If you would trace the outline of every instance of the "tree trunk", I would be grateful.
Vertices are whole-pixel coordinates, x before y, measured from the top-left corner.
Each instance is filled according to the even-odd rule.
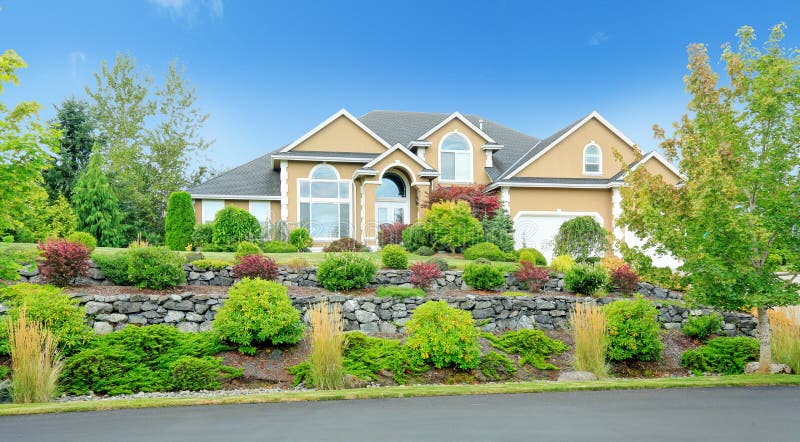
[[[770,374],[770,366],[772,361],[771,356],[771,337],[769,316],[765,307],[758,307],[757,310],[758,317],[757,336],[760,345],[759,366],[759,373],[766,374]]]

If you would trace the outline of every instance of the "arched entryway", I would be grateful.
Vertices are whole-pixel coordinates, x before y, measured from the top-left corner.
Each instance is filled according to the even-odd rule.
[[[408,224],[410,223],[410,187],[407,179],[404,174],[394,169],[392,169],[383,174],[380,184],[376,191],[376,222],[377,226],[388,223],[401,222]]]

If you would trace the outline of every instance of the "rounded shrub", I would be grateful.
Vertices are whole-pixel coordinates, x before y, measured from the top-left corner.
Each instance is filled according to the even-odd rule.
[[[75,283],[78,278],[88,275],[89,265],[89,251],[83,244],[72,242],[66,239],[60,238],[50,238],[45,243],[41,243],[37,246],[41,251],[42,258],[38,265],[39,270],[47,281],[57,286],[64,287]]]
[[[195,224],[195,216],[191,197],[189,193],[184,191],[170,193],[165,221],[165,243],[168,248],[172,250],[185,250],[188,245],[192,243],[192,236]]]
[[[241,353],[253,355],[257,345],[272,345],[295,344],[302,339],[304,327],[300,319],[300,312],[294,308],[288,295],[286,287],[276,282],[259,279],[244,278],[229,289],[229,297],[218,311],[212,324],[213,329],[221,339],[236,345]]]
[[[551,261],[550,268],[557,273],[566,274],[571,268],[575,266],[575,262],[573,258],[569,255],[558,255]]]
[[[514,273],[514,276],[517,282],[534,292],[539,291],[544,284],[546,284],[549,279],[550,274],[550,270],[544,267],[538,267],[527,261],[521,261],[521,268]]]
[[[693,317],[690,317],[682,327],[683,333],[688,337],[698,339],[705,339],[711,335],[719,333],[721,331],[724,324],[722,316],[717,313],[712,313],[712,314]]]
[[[193,244],[196,248],[202,248],[209,245],[213,243],[213,223],[205,223],[196,225],[192,234],[191,240]]]
[[[360,252],[364,250],[365,246],[358,241],[352,238],[342,238],[332,242],[326,246],[322,251],[330,253],[347,252]]]
[[[213,243],[218,244],[236,244],[243,241],[256,241],[260,236],[260,225],[256,217],[251,214],[246,210],[231,206],[223,209],[218,212],[215,219],[213,230]]]
[[[161,247],[137,247],[128,250],[128,280],[139,288],[147,288],[157,290],[161,290],[174,287],[185,282],[184,259],[181,254]]]
[[[261,249],[266,253],[293,253],[298,251],[297,247],[287,242],[276,240],[272,240],[261,243]]]
[[[89,253],[93,252],[97,245],[97,240],[90,233],[77,231],[70,234],[67,238],[70,242],[74,243],[81,244],[85,247]]]
[[[449,270],[450,267],[448,262],[445,258],[439,257],[435,257],[428,260],[427,263],[431,263],[436,265],[439,269],[439,270],[443,272]]]
[[[648,301],[639,296],[634,299],[623,299],[608,304],[603,307],[607,322],[608,338],[607,359],[614,361],[624,361],[628,360],[649,361],[659,359],[663,348],[663,344],[660,339],[661,328],[658,319],[659,311]]]
[[[465,370],[475,369],[480,363],[481,350],[478,341],[478,331],[469,312],[453,308],[443,301],[429,301],[416,308],[406,325],[406,346],[409,359],[418,364],[433,364],[436,368],[455,367]]]
[[[421,256],[433,256],[436,252],[431,247],[425,246],[420,246],[420,247],[416,249],[415,254]]]
[[[232,270],[235,277],[240,278],[259,278],[265,280],[273,280],[277,279],[279,271],[276,262],[271,258],[261,255],[250,254],[242,257]]]
[[[594,295],[604,289],[609,281],[609,276],[603,268],[599,266],[591,264],[578,264],[565,273],[564,282],[567,289],[578,294],[589,295]]]
[[[331,290],[348,290],[366,287],[377,273],[377,267],[372,261],[365,257],[352,252],[345,252],[337,254],[328,255],[319,266],[317,270],[317,278],[324,288]]]
[[[293,245],[297,250],[302,252],[307,250],[311,247],[313,243],[313,239],[306,228],[302,227],[294,230],[290,233],[289,243]]]
[[[493,290],[505,284],[505,277],[502,270],[490,264],[479,263],[475,262],[467,265],[464,270],[462,277],[464,282],[471,287],[480,290]]]
[[[171,367],[172,381],[174,390],[183,391],[217,390],[221,388],[223,377],[237,376],[241,374],[241,370],[222,365],[222,358],[207,356],[203,357],[183,356],[172,362]]]
[[[436,279],[441,278],[442,274],[441,269],[434,263],[429,262],[427,263],[417,262],[411,266],[410,271],[409,281],[417,287],[423,289],[427,289]]]
[[[547,261],[545,257],[541,252],[536,249],[532,248],[524,248],[517,251],[518,259],[516,260],[520,263],[525,262],[529,262],[534,265],[539,266],[547,266]]]
[[[464,252],[464,258],[468,260],[474,260],[479,258],[483,258],[492,261],[506,261],[506,253],[501,250],[497,245],[489,242],[481,242],[467,248]]]
[[[432,205],[425,215],[423,223],[425,229],[430,235],[433,245],[439,249],[446,249],[453,252],[481,241],[484,235],[483,228],[479,220],[473,217],[469,204],[464,201],[443,201]]]
[[[406,227],[401,233],[402,239],[402,243],[406,248],[408,250],[413,252],[424,246],[428,247],[432,245],[431,243],[430,236],[422,224],[414,224]]]
[[[238,244],[234,257],[237,262],[247,255],[258,255],[262,252],[260,247],[256,244],[252,242],[244,241]]]
[[[555,244],[554,253],[558,255],[568,254],[574,257],[578,262],[583,262],[590,258],[603,256],[610,246],[608,233],[600,223],[590,216],[579,216],[563,223],[560,227],[555,239]]]
[[[408,254],[405,248],[402,246],[394,244],[389,244],[384,246],[381,253],[381,257],[382,263],[385,267],[395,269],[407,269],[409,265],[408,260]]]
[[[628,294],[635,292],[639,285],[640,279],[637,273],[632,269],[630,265],[624,263],[621,265],[613,269],[610,276],[612,285],[618,288],[620,292]]]
[[[93,334],[91,329],[87,325],[83,308],[79,305],[78,300],[64,293],[62,289],[53,286],[24,283],[20,283],[0,289],[0,301],[9,308],[7,314],[0,318],[0,354],[9,355],[8,336],[8,318],[18,321],[21,308],[25,305],[27,319],[37,322],[48,328],[56,338],[59,349],[68,354],[77,350],[87,342]]]

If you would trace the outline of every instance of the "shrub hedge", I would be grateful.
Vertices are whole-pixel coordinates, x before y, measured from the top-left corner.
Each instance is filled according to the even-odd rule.
[[[235,244],[244,241],[254,241],[260,238],[260,225],[256,217],[245,210],[237,207],[230,206],[219,211],[216,216],[213,229],[213,243],[226,245]]]
[[[353,252],[344,252],[327,256],[318,267],[317,272],[317,279],[327,290],[349,290],[366,287],[377,273],[377,267],[372,261],[365,257]]]

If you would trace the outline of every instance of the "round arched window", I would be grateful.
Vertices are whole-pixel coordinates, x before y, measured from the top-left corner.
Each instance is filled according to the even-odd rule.
[[[444,137],[440,145],[440,180],[447,181],[468,182],[472,182],[472,154],[470,145],[468,140],[464,135],[455,132]]]
[[[389,172],[385,174],[381,180],[381,184],[376,191],[376,198],[405,198],[407,194],[405,184],[402,178],[398,174]]]

